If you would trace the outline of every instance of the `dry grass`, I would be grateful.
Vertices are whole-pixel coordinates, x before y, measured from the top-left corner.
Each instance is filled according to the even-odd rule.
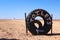
[[[13,38],[14,38],[22,40],[60,40],[60,35],[49,36],[43,35],[35,36],[31,35],[31,34],[30,32],[27,36],[26,34],[25,21],[23,20],[0,20],[0,38],[10,38],[8,39]],[[53,20],[53,33],[60,33],[60,20]]]

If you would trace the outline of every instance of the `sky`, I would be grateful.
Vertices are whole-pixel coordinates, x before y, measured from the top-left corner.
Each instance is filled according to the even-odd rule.
[[[29,13],[34,10],[40,8],[38,9],[43,9],[50,13],[51,14],[53,14],[53,19],[60,19],[60,0],[0,0],[0,19],[14,19],[12,18],[20,19],[24,19],[25,17],[24,13],[25,14],[26,13],[28,17],[28,15]]]

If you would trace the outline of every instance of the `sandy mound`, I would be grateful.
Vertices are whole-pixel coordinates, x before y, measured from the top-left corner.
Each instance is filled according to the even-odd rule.
[[[31,33],[28,33],[28,35],[26,35],[26,31],[25,22],[24,20],[11,20],[13,19],[9,20],[11,19],[7,20],[6,19],[4,20],[0,20],[0,38],[6,38],[10,39],[14,38],[22,40],[60,40],[60,35],[49,36],[43,35],[38,35],[40,36],[36,35],[38,36],[31,35]],[[60,33],[60,23],[59,25],[60,21],[60,20],[53,20],[53,33]],[[50,32],[49,31],[49,33],[50,33]]]

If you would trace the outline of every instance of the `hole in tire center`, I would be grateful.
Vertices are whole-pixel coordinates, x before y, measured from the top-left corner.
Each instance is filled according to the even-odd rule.
[[[38,23],[34,23],[34,25],[38,28],[39,28],[39,24]]]
[[[42,24],[43,27],[44,25],[44,21],[42,17],[38,16],[34,19],[37,20],[39,20]],[[36,23],[35,26],[38,27],[39,27],[39,24]]]

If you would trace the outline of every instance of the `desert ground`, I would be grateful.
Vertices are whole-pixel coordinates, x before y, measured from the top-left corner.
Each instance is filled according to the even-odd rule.
[[[26,31],[25,20],[19,19],[0,19],[0,40],[1,38],[5,38],[12,39],[13,38],[21,40],[60,40],[60,35],[48,35],[50,36],[46,35],[32,35],[28,30],[28,35],[26,35]],[[53,20],[53,24],[52,29],[53,27],[52,32],[55,33],[60,33],[60,20]],[[49,34],[51,32],[50,30]]]

